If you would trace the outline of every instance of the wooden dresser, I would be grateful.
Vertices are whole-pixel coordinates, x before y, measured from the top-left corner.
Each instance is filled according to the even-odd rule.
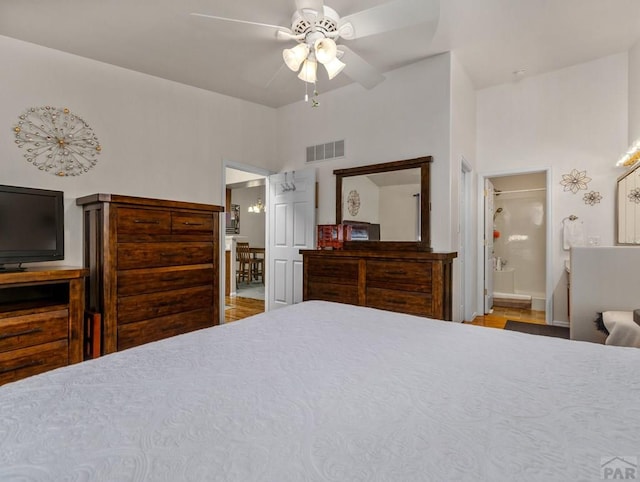
[[[24,271],[0,273],[0,385],[53,369],[82,361],[83,330],[84,285],[88,270],[80,268],[55,267],[30,268]]]
[[[106,194],[95,194],[78,199],[76,203],[84,207],[84,259],[90,273],[87,295],[88,310],[99,312],[102,317],[102,353],[106,354],[175,335],[219,324],[219,214],[224,209],[219,206]]]
[[[325,300],[370,307],[446,320],[452,320],[452,263],[457,253],[446,253],[368,250],[301,250],[304,265],[303,284],[303,300]]]

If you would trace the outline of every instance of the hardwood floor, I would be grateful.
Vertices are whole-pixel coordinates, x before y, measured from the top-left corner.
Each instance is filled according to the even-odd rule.
[[[225,323],[239,320],[265,311],[264,306],[265,302],[262,300],[247,298],[225,296]]]
[[[476,325],[489,327],[493,328],[504,329],[507,320],[511,320],[537,324],[545,324],[545,312],[514,308],[494,307],[491,314],[476,317],[472,322],[464,322]]]
[[[511,320],[539,324],[545,324],[545,312],[513,308],[494,307],[493,313],[486,315],[477,317],[471,322],[465,322],[471,324],[493,328],[504,329],[507,320]],[[236,321],[257,314],[264,312],[264,301],[248,298],[226,296],[225,299],[225,323]]]

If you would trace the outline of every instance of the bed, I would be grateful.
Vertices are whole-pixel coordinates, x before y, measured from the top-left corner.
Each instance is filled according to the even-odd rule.
[[[640,452],[640,351],[453,323],[328,302],[310,301],[228,324],[159,341],[53,371],[0,387],[0,481],[47,481],[435,481],[594,480],[621,463],[634,464]]]

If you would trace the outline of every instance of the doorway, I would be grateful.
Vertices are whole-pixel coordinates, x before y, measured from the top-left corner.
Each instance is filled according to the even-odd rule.
[[[238,262],[238,243],[248,243],[252,258],[263,260],[254,266],[264,266],[267,248],[266,238],[266,207],[268,200],[267,179],[270,172],[254,166],[225,162],[223,168],[223,178],[225,197],[224,239],[223,272],[221,278],[221,286],[224,286],[224,322],[236,321],[265,311],[265,269],[259,271]]]
[[[514,319],[544,320],[549,325],[552,319],[551,307],[550,252],[551,223],[549,219],[550,207],[550,196],[549,173],[545,170],[489,174],[481,176],[483,199],[482,217],[485,228],[481,234],[482,257],[481,282],[484,313],[499,313],[508,318],[511,313]]]

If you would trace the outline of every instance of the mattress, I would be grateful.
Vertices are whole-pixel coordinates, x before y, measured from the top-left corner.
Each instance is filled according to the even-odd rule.
[[[313,300],[232,323],[156,342],[50,372],[0,387],[0,480],[5,481],[393,481],[559,481],[600,479],[604,470],[622,462],[634,464],[640,451],[640,351],[465,325]]]

